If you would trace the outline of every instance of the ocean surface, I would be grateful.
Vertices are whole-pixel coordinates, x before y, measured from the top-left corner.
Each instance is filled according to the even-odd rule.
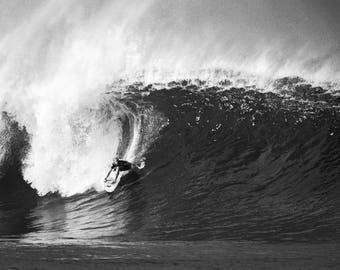
[[[192,79],[149,84],[137,81],[133,83],[121,80],[106,86],[102,91],[100,102],[88,108],[79,110],[69,120],[75,145],[88,145],[88,134],[105,134],[104,149],[111,140],[116,145],[99,172],[89,183],[85,173],[95,167],[98,157],[85,147],[79,156],[89,154],[93,160],[83,160],[79,172],[72,170],[73,159],[67,159],[69,164],[63,163],[50,154],[54,162],[41,181],[36,181],[27,161],[31,160],[34,146],[31,135],[24,125],[19,124],[14,114],[3,111],[1,117],[0,162],[0,239],[27,243],[66,244],[103,244],[119,242],[166,241],[252,241],[276,243],[339,243],[340,239],[340,97],[338,89],[333,84],[313,85],[299,77],[286,77],[272,81],[263,88],[240,79],[233,81],[230,73],[225,73],[219,81]],[[103,190],[103,180],[115,154],[138,164],[145,159],[146,166],[137,173],[131,173],[123,177],[115,193],[109,194]],[[91,147],[102,147],[100,135],[89,137]],[[64,151],[65,158],[73,153]],[[70,172],[69,178],[61,177]]]

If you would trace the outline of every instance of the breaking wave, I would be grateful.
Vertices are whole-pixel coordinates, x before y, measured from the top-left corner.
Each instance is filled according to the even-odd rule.
[[[107,86],[102,102],[96,107],[80,111],[71,118],[72,152],[66,152],[61,164],[65,167],[45,168],[49,171],[57,170],[55,175],[46,177],[39,175],[37,182],[31,181],[40,194],[57,191],[63,195],[81,194],[64,199],[52,194],[44,196],[30,211],[32,222],[26,226],[31,230],[27,237],[34,239],[55,239],[50,227],[57,226],[58,238],[96,239],[237,239],[284,240],[337,240],[340,218],[338,207],[340,150],[339,145],[339,97],[336,91],[313,86],[302,79],[296,77],[277,80],[271,84],[271,91],[250,87],[238,88],[227,78],[217,83],[198,80],[184,80],[160,84],[146,85],[142,83],[127,84],[123,81]],[[102,180],[115,153],[137,163],[146,157],[146,165],[140,177],[127,177],[112,196],[102,192]],[[6,114],[7,134],[14,133],[21,138],[6,143],[24,150],[14,151],[21,154],[11,159],[28,161],[31,157],[28,133]],[[54,213],[58,213],[46,221],[46,213]],[[97,160],[101,161],[106,159],[104,164],[96,165]],[[3,177],[2,183],[13,180]],[[99,175],[88,174],[92,170]],[[77,169],[72,172],[72,165]]]

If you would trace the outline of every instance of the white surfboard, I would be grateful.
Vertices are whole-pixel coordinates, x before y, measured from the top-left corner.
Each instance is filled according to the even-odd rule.
[[[118,175],[118,168],[112,170],[108,176],[104,180],[104,187],[105,191],[109,192],[110,193],[114,191],[118,185],[122,176],[126,174],[126,172],[120,172]]]

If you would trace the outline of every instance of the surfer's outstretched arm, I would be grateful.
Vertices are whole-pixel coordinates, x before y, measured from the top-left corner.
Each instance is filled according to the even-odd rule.
[[[115,183],[118,177],[120,172],[120,168],[118,166],[117,169],[116,175],[114,181]]]
[[[112,166],[105,178],[106,181],[107,179],[114,168]]]

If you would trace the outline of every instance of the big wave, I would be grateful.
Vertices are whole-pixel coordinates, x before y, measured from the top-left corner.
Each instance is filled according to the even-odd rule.
[[[87,193],[66,199],[66,204],[75,205],[79,216],[74,217],[79,238],[126,237],[134,230],[134,237],[149,237],[157,239],[255,239],[300,240],[313,238],[317,240],[334,239],[340,219],[337,209],[338,201],[338,185],[340,154],[339,143],[339,99],[335,92],[312,86],[300,78],[283,78],[274,82],[272,91],[253,90],[251,84],[248,88],[236,88],[231,81],[226,79],[214,84],[199,79],[175,81],[164,84],[145,85],[141,83],[129,84],[122,81],[107,87],[105,97],[97,110],[89,109],[73,118],[75,146],[84,151],[73,152],[72,157],[86,153],[86,143],[80,144],[79,140],[87,141],[94,139],[94,147],[102,145],[98,137],[92,138],[91,129],[97,129],[94,134],[109,134],[109,141],[103,141],[106,147],[116,140],[118,145],[105,156],[95,157],[101,160],[106,157],[106,167],[92,178],[79,170],[81,184],[77,185],[78,177],[71,174],[57,180],[66,182],[62,188],[48,178],[44,179],[43,186],[49,192],[56,191],[67,196],[97,188],[98,193]],[[114,196],[114,201],[109,201],[103,196],[100,177],[108,168],[113,154],[117,154],[137,163],[142,157],[146,159],[145,175],[136,182],[138,186],[126,187],[124,181]],[[90,216],[97,216],[102,225],[91,222],[91,233],[82,233],[88,230]],[[84,117],[85,112],[86,126],[79,126],[79,117]],[[139,214],[131,220],[131,213],[143,212],[143,219]],[[42,192],[41,186],[33,182],[32,186]],[[26,136],[17,125],[16,132]],[[110,133],[112,127],[119,130],[115,133]],[[70,232],[66,231],[62,234],[67,238]],[[47,195],[47,201],[56,199]],[[94,163],[85,163],[88,167]]]

